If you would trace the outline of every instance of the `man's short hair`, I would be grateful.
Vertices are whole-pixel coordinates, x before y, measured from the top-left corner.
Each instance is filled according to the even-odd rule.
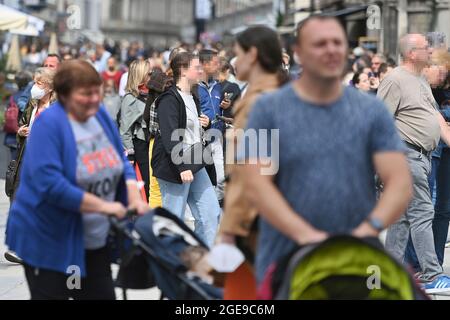
[[[296,31],[296,40],[298,45],[301,41],[301,33],[306,24],[311,21],[316,20],[324,21],[325,20],[332,20],[336,22],[343,28],[341,23],[337,17],[324,13],[320,14],[318,14],[312,15],[301,21],[297,24]],[[346,32],[344,31],[345,36],[346,36]]]
[[[376,57],[380,59],[382,63],[385,63],[386,62],[386,58],[383,54],[379,53],[376,54],[372,57],[374,58]]]
[[[211,61],[214,57],[218,55],[217,51],[208,49],[202,49],[199,53],[199,59],[201,64],[207,63]]]
[[[56,57],[59,63],[60,61],[61,63],[61,57],[57,54],[49,54],[48,53],[47,58],[52,57]]]

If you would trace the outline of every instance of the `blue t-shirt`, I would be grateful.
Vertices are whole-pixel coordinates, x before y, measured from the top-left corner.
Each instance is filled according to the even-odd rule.
[[[293,209],[314,227],[332,234],[349,233],[367,217],[376,205],[373,156],[378,152],[389,151],[404,152],[405,147],[398,134],[391,115],[380,100],[349,87],[345,88],[342,96],[335,102],[326,106],[312,104],[301,99],[294,89],[292,84],[288,84],[276,92],[265,95],[256,102],[249,117],[247,129],[279,129],[279,149],[276,143],[267,148],[269,157],[278,153],[279,169],[275,176],[275,184]],[[260,219],[260,233],[256,260],[257,278],[260,283],[268,266],[295,248],[295,243],[276,230],[263,219]],[[263,139],[258,135],[258,144],[267,139],[270,144],[271,137]],[[253,158],[251,151],[247,150],[246,158]]]

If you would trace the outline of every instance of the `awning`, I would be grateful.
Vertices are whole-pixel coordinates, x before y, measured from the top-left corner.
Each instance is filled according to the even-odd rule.
[[[359,5],[361,6],[357,6],[346,8],[344,9],[331,12],[322,12],[321,15],[332,16],[338,17],[342,17],[354,14],[360,12],[366,11],[368,7],[368,5]]]
[[[31,36],[38,36],[41,31],[43,31],[45,23],[42,19],[29,15],[7,6],[0,4],[0,31],[8,31],[15,34]]]

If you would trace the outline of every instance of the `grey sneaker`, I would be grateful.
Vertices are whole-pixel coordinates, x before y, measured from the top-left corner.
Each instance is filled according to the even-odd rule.
[[[16,253],[12,251],[6,251],[4,254],[5,259],[10,262],[12,263],[21,264],[23,263],[22,259],[19,257],[18,257]]]

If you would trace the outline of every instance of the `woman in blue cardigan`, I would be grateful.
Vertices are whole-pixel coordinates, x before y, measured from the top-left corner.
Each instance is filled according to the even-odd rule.
[[[72,60],[61,65],[54,79],[54,88],[59,100],[49,108],[36,120],[29,138],[21,172],[21,182],[9,214],[6,244],[22,258],[32,299],[115,299],[107,240],[109,226],[108,215],[123,217],[128,209],[137,209],[139,213],[145,213],[149,207],[140,197],[134,172],[124,154],[118,131],[104,108],[100,107],[102,79],[89,63],[79,60]]]

